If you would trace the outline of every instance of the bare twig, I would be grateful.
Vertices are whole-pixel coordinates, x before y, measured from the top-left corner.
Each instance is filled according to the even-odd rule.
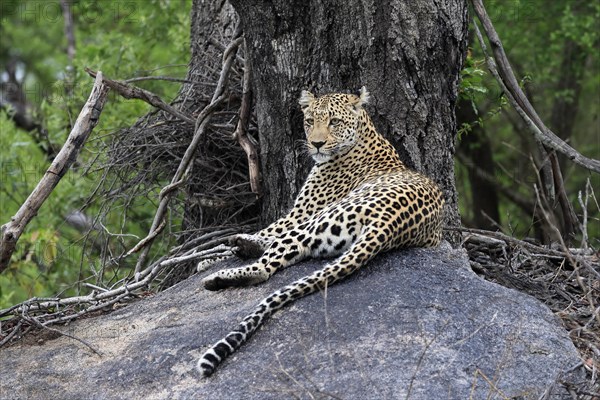
[[[216,242],[207,243],[205,247],[211,247],[206,250],[193,252],[182,256],[159,260],[140,273],[141,279],[137,282],[118,286],[111,290],[104,290],[99,293],[95,292],[85,296],[76,296],[62,299],[58,298],[34,298],[0,311],[0,317],[12,315],[20,317],[43,313],[37,317],[39,322],[46,326],[75,319],[85,314],[104,309],[129,297],[136,297],[135,292],[144,288],[154,280],[164,269],[183,262],[218,256],[232,256],[229,246],[221,245],[213,248]],[[62,311],[74,306],[82,306],[88,304],[93,305],[74,313],[66,313]],[[7,342],[11,338],[5,338],[2,343]]]
[[[474,25],[475,31],[486,57],[488,67],[506,94],[509,101],[538,140],[550,148],[563,154],[577,164],[589,170],[600,173],[600,161],[583,156],[547,128],[521,89],[509,63],[498,35],[494,28],[481,0],[472,0],[474,10],[489,40],[494,56],[495,62],[487,55],[485,43],[476,23]]]
[[[544,233],[547,242],[554,243],[563,243],[563,239],[560,231],[557,226],[557,220],[555,215],[552,211],[550,203],[552,201],[548,196],[546,191],[538,189],[538,187],[542,188],[544,185],[543,178],[540,171],[534,170],[536,174],[537,182],[533,187],[536,198],[536,203],[538,206],[536,209],[536,214],[540,219],[540,221],[545,228]],[[532,164],[533,160],[531,160]]]
[[[89,135],[98,122],[100,114],[107,100],[108,86],[104,85],[101,72],[99,71],[95,80],[93,88],[87,101],[84,105],[65,143],[36,187],[11,220],[0,228],[0,273],[8,266],[11,256],[15,249],[18,240],[27,225],[36,214],[41,206],[59,182],[76,160]]]
[[[261,196],[260,173],[258,156],[256,147],[247,134],[247,129],[251,111],[252,105],[251,76],[251,63],[246,55],[244,69],[242,99],[238,123],[235,131],[234,136],[238,141],[240,145],[247,155],[249,171],[249,179],[252,192],[257,194],[257,196]],[[245,50],[245,42],[244,47]]]
[[[131,249],[124,255],[126,256],[130,256],[130,255],[139,251],[151,241],[154,240],[157,235],[165,228],[166,224],[166,219],[163,219],[163,220],[159,226],[155,229],[150,232],[145,238],[140,241]]]
[[[433,337],[428,341],[425,339],[426,342],[421,353],[420,354],[416,365],[410,380],[408,388],[406,394],[405,399],[409,400],[417,375],[420,371],[424,360],[430,348],[433,344],[438,338],[439,334],[443,331],[448,324],[449,320],[446,320],[443,324],[440,330],[436,330]]]
[[[489,237],[520,246],[537,254],[543,254],[549,256],[559,257],[563,258],[567,256],[564,251],[556,250],[540,246],[521,240],[515,238],[500,232],[495,232],[478,229],[446,226],[443,230],[457,231],[470,233]],[[582,257],[582,255],[574,254],[570,249],[566,249],[575,257]],[[584,253],[586,255],[593,256],[592,251],[588,254]]]
[[[209,121],[211,114],[226,97],[226,93],[223,93],[215,99],[203,110],[198,118],[200,123],[184,156],[181,161],[178,169],[172,179],[171,185],[177,185],[179,181],[184,179],[190,165],[198,144],[205,131]],[[139,280],[139,275],[141,268],[145,262],[147,255],[160,227],[163,223],[169,202],[175,191],[167,191],[161,199],[154,218],[149,234],[142,241],[144,242],[142,252],[136,264],[135,271],[135,281]]]
[[[578,201],[582,209],[582,220],[580,225],[580,229],[582,233],[581,247],[587,249],[588,245],[588,231],[587,227],[588,223],[588,204],[590,196],[590,192],[593,196],[593,190],[590,181],[589,176],[586,181],[585,190],[585,200],[582,199],[582,194],[579,190],[578,197]]]
[[[19,320],[15,327],[13,327],[11,331],[7,334],[5,338],[3,338],[0,342],[0,347],[1,347],[5,344],[11,341],[12,338],[18,333],[19,333],[23,324],[21,320]]]
[[[39,321],[34,317],[23,317],[23,320],[35,326],[66,337],[70,338],[79,342],[88,347],[91,351],[99,356],[103,356],[103,353],[86,341],[82,339],[75,336],[54,328],[47,326]]]
[[[178,185],[180,181],[184,180],[192,164],[192,160],[198,146],[204,134],[212,114],[215,110],[227,96],[225,90],[230,70],[234,60],[237,49],[242,42],[243,38],[239,37],[233,41],[225,51],[223,55],[223,64],[222,71],[210,104],[205,107],[196,119],[194,135],[171,181],[171,185]],[[143,241],[145,241],[143,248],[135,267],[135,279],[137,282],[140,278],[140,272],[152,244],[156,236],[155,232],[163,222],[169,202],[174,192],[175,191],[165,191],[161,199],[148,235]]]
[[[159,80],[172,82],[192,84],[193,85],[199,85],[214,86],[214,83],[202,82],[196,82],[191,80],[173,77],[167,76],[160,76],[144,76],[127,79],[122,82],[129,83],[152,80]]]
[[[562,217],[564,230],[564,234],[567,238],[569,243],[575,234],[575,228],[578,224],[578,219],[573,208],[573,206],[569,200],[567,195],[563,177],[558,158],[556,152],[551,152],[549,155],[552,168],[552,173],[554,180],[554,188],[559,199],[557,199],[562,211]]]
[[[216,239],[217,244],[226,243],[230,237],[237,233],[244,233],[239,230],[231,228],[221,229],[212,231],[208,233],[201,235],[186,243],[175,247],[171,249],[170,254],[177,254],[185,248],[192,248],[196,250],[203,246],[206,241],[212,241],[209,243],[213,243],[215,238],[219,237],[221,238]]]
[[[469,399],[473,399],[474,397],[473,398],[474,391],[476,387],[477,377],[480,376],[484,379],[491,389],[492,389],[497,392],[497,394],[501,396],[503,400],[510,400],[510,398],[499,389],[496,384],[487,377],[481,370],[482,369],[477,368],[474,375],[474,381],[472,386],[472,390]]]
[[[311,390],[304,385],[299,381],[291,374],[286,370],[281,361],[278,354],[276,352],[275,356],[280,368],[280,371],[289,379],[296,385],[305,393],[309,396],[310,399],[316,400],[316,398],[313,394]]]
[[[195,123],[194,119],[184,114],[170,105],[166,103],[157,95],[149,91],[133,86],[121,81],[112,80],[104,76],[103,80],[105,84],[125,98],[128,99],[139,99],[144,101],[151,105],[177,117],[178,118],[190,124],[194,124]],[[85,70],[90,76],[94,77],[96,76],[96,72],[86,67]]]

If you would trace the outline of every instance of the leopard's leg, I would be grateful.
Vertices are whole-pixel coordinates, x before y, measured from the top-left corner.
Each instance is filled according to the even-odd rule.
[[[223,255],[225,256],[220,256],[213,258],[209,258],[202,260],[199,261],[197,265],[196,271],[199,273],[205,271],[212,266],[223,261],[232,259],[236,256],[232,255]]]
[[[282,234],[282,236],[274,240],[258,261],[248,266],[219,271],[210,275],[203,280],[204,287],[209,290],[217,290],[229,287],[253,285],[267,280],[280,269],[296,263],[310,256],[332,256],[339,255],[348,248],[356,239],[360,230],[357,214],[350,218],[346,217],[347,228],[335,222],[340,215],[345,213],[344,208],[333,205],[317,216],[296,228]]]
[[[229,287],[244,286],[251,285],[263,282],[267,280],[276,272],[280,269],[298,262],[307,257],[310,253],[310,249],[305,246],[302,242],[303,238],[307,237],[308,233],[303,227],[287,232],[280,238],[272,242],[261,258],[254,263],[244,267],[235,268],[222,270],[214,273],[203,279],[203,283],[206,289],[211,290],[217,290]]]
[[[198,362],[197,367],[202,376],[208,376],[212,374],[220,363],[237,350],[258,328],[263,322],[277,310],[297,299],[322,289],[351,274],[364,265],[378,253],[382,250],[386,243],[390,238],[379,229],[369,228],[363,230],[358,238],[344,254],[324,268],[296,281],[272,294],[261,301],[255,310],[244,318],[240,324],[224,338],[207,350]]]
[[[241,234],[237,235],[230,240],[230,244],[236,248],[236,254],[242,258],[258,258],[268,249],[275,239],[279,238],[291,230],[296,229],[325,207],[325,203],[322,205],[315,204],[305,205],[309,203],[308,199],[319,194],[318,193],[324,190],[321,185],[315,186],[310,177],[295,202],[294,206],[284,217],[280,218],[261,230],[253,234]],[[332,203],[335,199],[331,198],[327,203]]]
[[[278,220],[271,224],[267,227],[253,234],[238,234],[231,238],[230,245],[236,248],[236,255],[242,258],[256,258],[261,257],[274,241],[276,239],[282,236],[286,233],[300,225],[300,221],[295,218],[293,211],[285,217]]]

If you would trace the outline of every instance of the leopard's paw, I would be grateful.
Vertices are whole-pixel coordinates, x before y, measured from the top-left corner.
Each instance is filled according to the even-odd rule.
[[[213,291],[231,287],[247,286],[252,285],[266,281],[269,277],[268,273],[262,268],[255,266],[248,266],[246,267],[236,268],[219,271],[208,276],[202,280],[202,283],[207,290]]]
[[[214,291],[227,288],[233,286],[233,282],[230,281],[219,276],[214,276],[212,275],[208,277],[203,279],[202,283],[207,290]]]
[[[255,235],[241,234],[235,236],[230,240],[230,244],[235,250],[235,254],[239,257],[244,259],[253,258],[259,258],[264,252],[267,246],[266,240]]]

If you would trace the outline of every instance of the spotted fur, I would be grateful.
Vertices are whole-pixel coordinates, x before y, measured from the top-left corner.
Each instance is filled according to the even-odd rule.
[[[444,202],[441,191],[430,179],[407,168],[400,160],[393,146],[377,132],[363,107],[369,96],[364,86],[359,96],[347,94],[330,94],[317,98],[311,92],[303,91],[299,101],[303,111],[308,151],[316,162],[291,211],[284,217],[254,235],[238,235],[232,243],[243,253],[261,256],[256,262],[244,267],[219,271],[205,278],[202,283],[209,290],[256,284],[267,280],[280,269],[310,257],[338,257],[323,268],[286,286],[267,297],[229,334],[206,351],[198,363],[198,369],[205,376],[212,374],[218,365],[241,346],[269,316],[282,307],[299,298],[324,288],[353,273],[379,253],[395,248],[416,246],[425,247],[437,245],[441,238],[442,213]]]

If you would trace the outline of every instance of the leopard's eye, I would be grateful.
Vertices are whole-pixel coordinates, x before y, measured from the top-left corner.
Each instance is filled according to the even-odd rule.
[[[331,118],[330,121],[330,125],[332,126],[336,126],[342,123],[342,120],[338,118]]]
[[[311,118],[306,118],[305,121],[306,124],[312,126],[314,122],[315,121]]]

